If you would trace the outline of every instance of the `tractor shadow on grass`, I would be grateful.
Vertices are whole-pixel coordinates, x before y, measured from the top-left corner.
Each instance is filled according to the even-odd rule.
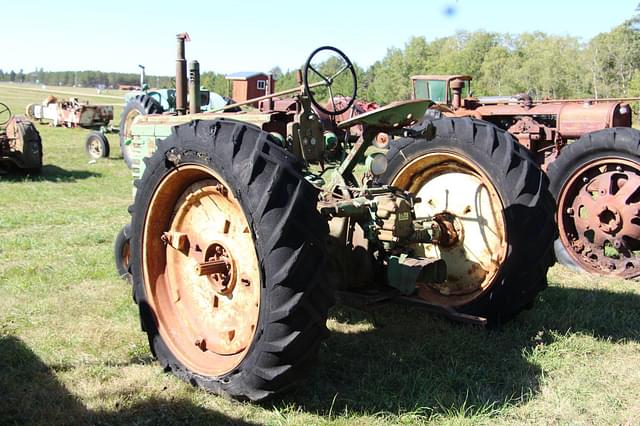
[[[53,371],[19,339],[13,336],[0,336],[0,411],[2,424],[181,424],[215,424],[252,425],[252,424],[193,404],[189,401],[175,399],[167,400],[154,398],[123,408],[114,407],[112,411],[95,411],[87,409],[80,399],[70,393],[56,377]]]
[[[295,395],[288,395],[275,406],[295,404],[307,411],[325,415],[339,415],[347,411],[351,414],[417,412],[423,415],[462,413],[466,415],[497,412],[506,407],[520,404],[534,397],[539,392],[542,370],[527,360],[526,354],[537,346],[553,343],[555,333],[561,335],[579,333],[610,341],[640,340],[640,296],[601,290],[576,289],[552,285],[541,294],[532,310],[522,313],[516,319],[496,330],[488,330],[475,326],[456,323],[410,307],[389,305],[368,313],[338,306],[332,312],[332,334],[321,349],[320,362],[309,379],[296,388]]]
[[[93,172],[85,170],[67,170],[54,165],[47,164],[49,165],[44,165],[40,171],[35,173],[13,167],[8,169],[2,169],[7,172],[4,174],[0,174],[0,181],[17,182],[23,182],[27,181],[36,182],[42,181],[53,182],[73,182],[79,180],[95,177],[101,177],[102,173]]]

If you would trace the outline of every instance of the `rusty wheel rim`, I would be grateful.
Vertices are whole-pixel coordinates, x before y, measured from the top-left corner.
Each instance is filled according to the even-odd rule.
[[[95,138],[92,138],[89,143],[89,155],[94,159],[98,159],[102,157],[103,153],[102,146],[100,142]]]
[[[417,256],[443,259],[447,264],[447,281],[439,285],[418,283],[418,296],[428,302],[446,306],[456,306],[466,304],[478,297],[490,288],[506,256],[507,246],[504,206],[496,189],[484,172],[465,158],[455,153],[445,153],[439,152],[418,157],[406,165],[396,176],[391,184],[416,194],[422,201],[415,206],[416,217],[428,217],[433,218],[446,217],[457,233],[457,240],[452,244],[445,245],[431,244],[419,244],[412,246]]]
[[[214,171],[199,165],[186,165],[173,170],[164,177],[155,190],[146,215],[143,234],[143,268],[145,288],[151,309],[156,315],[159,333],[173,354],[191,371],[208,376],[219,376],[237,367],[247,354],[253,340],[258,322],[260,299],[260,272],[252,235],[243,211],[228,185]]]
[[[628,278],[638,275],[640,268],[640,220],[638,216],[640,212],[640,164],[629,159],[612,157],[599,159],[586,163],[574,172],[560,191],[557,216],[560,238],[569,255],[585,270],[597,273],[616,275]]]

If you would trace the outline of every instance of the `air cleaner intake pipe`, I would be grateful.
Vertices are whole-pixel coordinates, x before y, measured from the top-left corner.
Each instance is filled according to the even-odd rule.
[[[189,63],[189,110],[190,114],[195,114],[201,112],[201,104],[200,81],[200,76],[199,65],[198,61],[194,60]]]

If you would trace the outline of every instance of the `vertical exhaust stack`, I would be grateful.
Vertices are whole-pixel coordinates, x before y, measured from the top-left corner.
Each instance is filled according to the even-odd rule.
[[[195,114],[201,112],[201,105],[200,82],[200,76],[199,65],[198,61],[194,60],[189,63],[189,110],[190,114]]]
[[[176,110],[178,115],[186,115],[187,95],[187,67],[185,53],[185,41],[191,41],[187,32],[176,35],[177,41],[176,75]]]
[[[459,79],[451,80],[450,87],[452,94],[452,98],[451,103],[454,109],[459,109],[461,106],[462,97],[461,96],[464,85],[464,81]]]
[[[145,76],[145,66],[141,65],[138,65],[141,71],[140,72],[140,90],[142,91],[144,90]]]

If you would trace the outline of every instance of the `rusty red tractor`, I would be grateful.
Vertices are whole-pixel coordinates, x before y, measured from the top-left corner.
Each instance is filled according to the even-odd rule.
[[[554,244],[556,257],[559,262],[578,270],[627,278],[638,277],[640,273],[640,131],[632,128],[632,109],[626,101],[638,98],[604,99],[548,100],[534,101],[528,95],[475,97],[471,93],[471,77],[463,75],[420,75],[412,77],[414,99],[431,99],[436,103],[429,112],[451,117],[472,117],[492,123],[514,135],[519,143],[531,150],[536,161],[548,173],[551,191],[557,203],[556,219],[560,236]]]
[[[201,114],[195,102],[187,107],[187,83],[184,38],[178,38],[176,115],[138,115],[131,124],[130,141],[135,191],[130,224],[125,227],[115,257],[128,256],[119,267],[130,275],[142,325],[152,350],[166,371],[213,392],[258,401],[285,390],[304,376],[327,334],[327,313],[335,298],[351,304],[409,303],[460,320],[481,324],[498,324],[532,305],[538,293],[546,287],[546,274],[553,258],[553,201],[547,189],[548,181],[529,153],[507,132],[487,122],[470,118],[423,119],[431,100],[400,101],[337,123],[331,118],[348,111],[354,103],[357,86],[354,65],[339,49],[327,46],[314,50],[299,75],[301,86]],[[283,110],[227,112],[223,111],[283,95],[295,100]],[[190,99],[199,99],[197,78],[189,79]],[[349,100],[342,106],[331,102],[340,94]],[[379,143],[382,134],[392,139],[386,146]],[[347,130],[360,125],[357,137]]]
[[[2,171],[7,164],[32,173],[39,173],[42,167],[42,159],[43,155],[41,138],[34,124],[24,117],[18,116],[14,116],[7,105],[0,103],[0,171]]]

